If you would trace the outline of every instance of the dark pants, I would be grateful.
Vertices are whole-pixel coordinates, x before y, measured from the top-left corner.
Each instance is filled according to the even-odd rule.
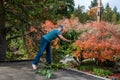
[[[45,39],[44,38],[43,36],[40,41],[40,48],[33,62],[33,64],[38,65],[38,63],[40,59],[40,58],[43,54],[43,53],[46,48],[46,53],[47,51],[46,56],[46,60],[49,65],[51,63],[51,59],[50,46],[50,42]]]

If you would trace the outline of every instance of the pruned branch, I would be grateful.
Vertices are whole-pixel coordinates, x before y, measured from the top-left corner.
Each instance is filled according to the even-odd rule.
[[[22,35],[17,35],[13,36],[7,39],[7,41],[12,40],[10,39],[15,39],[19,37],[21,37],[24,35]],[[24,34],[25,37],[27,35],[33,32],[28,32]]]
[[[45,34],[39,27],[41,26],[36,26],[34,27],[38,30],[44,35]]]

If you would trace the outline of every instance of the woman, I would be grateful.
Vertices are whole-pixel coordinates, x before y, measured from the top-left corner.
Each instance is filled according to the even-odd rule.
[[[44,35],[43,36],[40,41],[40,48],[32,64],[33,69],[36,70],[37,68],[38,63],[40,58],[43,54],[43,53],[45,49],[47,53],[46,56],[46,60],[49,65],[51,62],[51,55],[50,51],[51,53],[50,48],[50,42],[58,37],[59,38],[64,41],[69,42],[71,42],[71,40],[69,40],[62,36],[62,33],[64,28],[61,24],[59,27],[58,25],[58,28],[53,30],[48,33]]]

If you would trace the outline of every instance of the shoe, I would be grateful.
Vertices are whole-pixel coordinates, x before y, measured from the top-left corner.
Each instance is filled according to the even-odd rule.
[[[32,65],[33,69],[36,70],[37,69],[37,65],[33,64]]]

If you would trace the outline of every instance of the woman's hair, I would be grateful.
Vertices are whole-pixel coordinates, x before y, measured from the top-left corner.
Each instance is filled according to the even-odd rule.
[[[63,25],[59,25],[58,28],[61,28],[63,31],[64,26]]]

